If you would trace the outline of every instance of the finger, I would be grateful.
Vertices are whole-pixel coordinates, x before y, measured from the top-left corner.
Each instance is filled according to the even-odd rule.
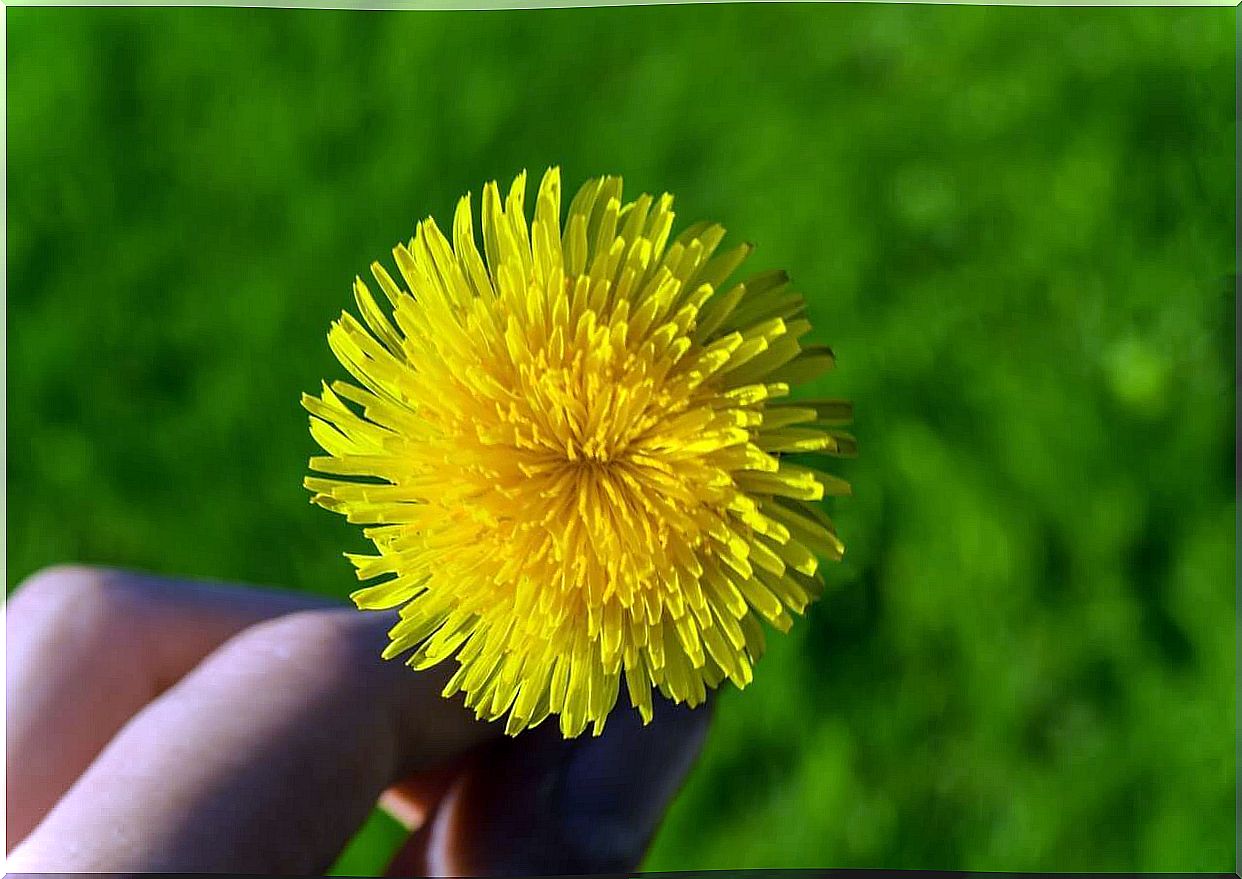
[[[416,773],[397,782],[386,790],[380,797],[379,806],[408,830],[415,831],[422,826],[439,801],[468,764],[469,754],[460,759],[453,761],[444,767]]]
[[[33,576],[15,591],[6,608],[7,843],[10,848],[23,840],[132,714],[177,680],[226,639],[255,622],[299,610],[327,605],[323,598],[214,583],[177,580],[102,568],[56,567]]]
[[[213,653],[171,690],[144,709],[114,739],[10,859],[8,869],[15,872],[160,871],[306,874],[324,872],[366,817],[384,788],[417,770],[434,768],[496,733],[496,726],[476,722],[470,712],[438,695],[447,675],[437,670],[419,673],[379,658],[396,614],[361,614],[349,609],[294,614],[247,630]]]
[[[622,709],[611,714],[602,737],[563,740],[555,727],[542,727],[490,747],[447,793],[432,817],[399,853],[389,868],[389,875],[484,876],[625,873],[638,867],[663,815],[702,746],[710,718],[710,707],[691,709],[657,699],[655,719],[644,728],[636,713]]]

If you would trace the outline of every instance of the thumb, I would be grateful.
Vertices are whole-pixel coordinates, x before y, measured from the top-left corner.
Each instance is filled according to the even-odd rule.
[[[637,868],[673,796],[680,788],[706,737],[711,705],[693,709],[658,700],[653,722],[645,728],[636,713],[624,709],[613,712],[602,736],[563,740],[554,726],[542,727],[488,747],[461,773],[429,821],[409,841],[389,867],[389,875],[424,876],[491,876],[626,872]]]

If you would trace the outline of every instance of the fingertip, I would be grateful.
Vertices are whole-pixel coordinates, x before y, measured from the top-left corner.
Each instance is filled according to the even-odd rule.
[[[436,867],[441,875],[539,875],[623,872],[637,868],[660,821],[701,748],[711,718],[711,704],[694,709],[658,699],[649,725],[636,711],[613,711],[600,735],[565,740],[556,726],[543,727],[494,744],[468,769],[424,828],[428,832],[410,844],[418,853],[402,852],[399,869]]]

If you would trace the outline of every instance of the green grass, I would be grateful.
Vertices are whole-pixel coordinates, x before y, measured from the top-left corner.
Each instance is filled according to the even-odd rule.
[[[787,267],[808,296],[817,339],[834,345],[840,364],[819,389],[856,400],[861,458],[842,467],[856,494],[831,506],[849,551],[827,574],[831,591],[761,663],[752,690],[724,693],[705,754],[657,839],[648,868],[905,867],[989,870],[1231,870],[1234,863],[1234,10],[1108,10],[765,4],[490,13],[358,13],[261,10],[8,10],[8,586],[45,564],[74,560],[269,583],[343,596],[353,583],[340,551],[363,546],[355,528],[309,505],[300,481],[313,448],[298,395],[339,374],[323,336],[349,297],[350,280],[430,212],[445,220],[459,192],[559,162],[570,188],[593,173],[622,172],[632,190],[673,190],[683,222],[708,216],[758,244],[755,267]]]

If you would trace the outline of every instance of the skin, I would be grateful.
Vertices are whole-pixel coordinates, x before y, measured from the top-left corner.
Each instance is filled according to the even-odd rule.
[[[305,595],[226,584],[183,581],[108,569],[62,566],[39,573],[17,589],[7,605],[7,872],[12,873],[161,871],[323,875],[378,801],[412,831],[389,874],[443,876],[626,872],[634,870],[704,740],[710,712],[659,703],[654,723],[643,728],[634,711],[619,705],[602,736],[563,741],[551,721],[514,739],[502,739],[499,725],[480,723],[459,702],[438,695],[452,668],[416,672],[378,657],[396,613],[363,613]]]

